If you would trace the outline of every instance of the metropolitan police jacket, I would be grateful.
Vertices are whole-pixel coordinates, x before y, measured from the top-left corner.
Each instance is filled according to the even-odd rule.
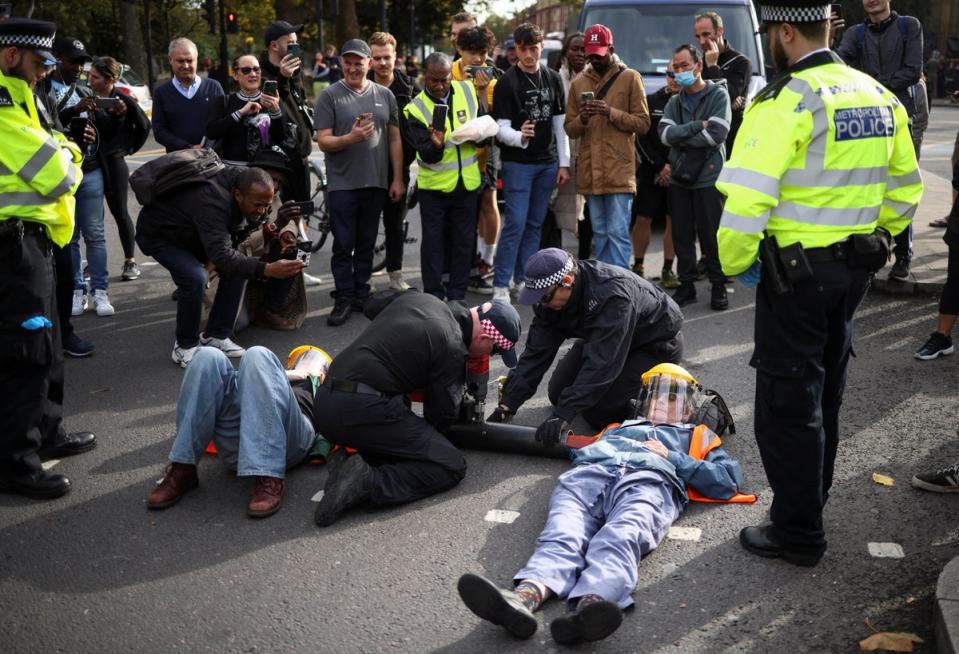
[[[551,310],[538,305],[534,307],[534,318],[528,333],[525,348],[516,368],[511,372],[505,385],[502,403],[515,411],[533,395],[564,341],[570,338],[583,338],[583,363],[574,383],[563,391],[552,412],[569,421],[584,410],[594,405],[619,376],[631,350],[673,338],[681,329],[683,316],[678,306],[663,290],[625,269],[597,261],[579,261],[579,269],[568,304],[561,310]]]
[[[354,341],[333,360],[328,373],[330,379],[364,383],[388,395],[400,395],[420,390],[424,391],[424,419],[440,431],[456,420],[465,386],[469,343],[472,339],[473,322],[469,309],[459,303],[446,303],[429,294],[408,291],[393,299]]]

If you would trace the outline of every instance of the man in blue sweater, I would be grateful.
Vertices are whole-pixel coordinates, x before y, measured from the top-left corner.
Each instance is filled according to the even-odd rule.
[[[169,46],[169,57],[173,78],[155,89],[152,120],[156,141],[165,147],[167,152],[202,146],[210,110],[221,102],[224,92],[219,82],[212,79],[198,77],[196,73],[198,53],[196,45],[187,38],[173,39]]]

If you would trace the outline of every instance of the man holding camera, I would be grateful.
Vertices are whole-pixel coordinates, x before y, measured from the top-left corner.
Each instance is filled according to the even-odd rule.
[[[607,27],[598,24],[587,28],[584,37],[584,49],[590,65],[572,81],[566,107],[565,128],[570,138],[580,139],[576,178],[577,191],[585,196],[589,209],[597,260],[628,269],[631,251],[630,226],[632,200],[636,191],[634,134],[646,134],[651,123],[642,79],[639,73],[626,67],[614,54],[613,35]]]
[[[390,91],[366,78],[372,61],[372,53],[368,44],[360,39],[350,39],[341,50],[341,62],[345,78],[323,90],[317,100],[315,113],[318,145],[326,155],[333,247],[332,265],[335,305],[326,322],[331,326],[343,325],[349,318],[354,308],[361,308],[369,295],[373,255],[380,214],[387,197],[394,202],[400,202],[405,193],[402,170],[403,152],[396,99]]]

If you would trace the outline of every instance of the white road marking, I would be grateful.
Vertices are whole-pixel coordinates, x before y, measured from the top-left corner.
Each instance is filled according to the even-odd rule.
[[[700,540],[702,532],[701,528],[687,527],[671,527],[667,534],[667,538],[674,540],[683,540],[696,542]]]
[[[515,511],[493,509],[487,512],[484,519],[489,522],[508,524],[512,524],[520,515],[520,513]]]
[[[58,464],[61,461],[57,459],[51,459],[42,463],[42,470],[49,470]]]
[[[870,555],[877,558],[904,558],[905,554],[901,545],[897,543],[891,542],[879,543],[881,542],[869,542],[867,545]]]
[[[312,502],[319,502],[323,499],[325,491],[321,489],[321,490],[316,493],[311,499]]]

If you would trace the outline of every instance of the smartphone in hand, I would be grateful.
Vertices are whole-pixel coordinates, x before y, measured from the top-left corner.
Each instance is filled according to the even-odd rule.
[[[361,127],[365,127],[373,122],[373,114],[370,112],[366,112],[359,115],[357,119]]]
[[[831,3],[831,13],[835,14],[837,18],[842,19],[843,17],[843,7],[842,3]]]
[[[446,130],[446,124],[448,112],[448,106],[444,104],[436,104],[433,109],[432,118],[432,127],[437,131],[442,132]]]
[[[119,98],[113,97],[96,97],[94,101],[98,109],[110,109],[116,106],[118,102],[120,102]]]
[[[278,85],[276,80],[264,80],[262,87],[262,92],[267,95],[276,96],[278,93]]]
[[[585,103],[593,101],[595,97],[594,92],[590,91],[585,91],[587,92],[582,92],[580,96],[580,100],[581,104],[585,104]]]
[[[298,43],[288,43],[287,50],[288,54],[292,56],[297,58],[301,58],[301,45]]]

